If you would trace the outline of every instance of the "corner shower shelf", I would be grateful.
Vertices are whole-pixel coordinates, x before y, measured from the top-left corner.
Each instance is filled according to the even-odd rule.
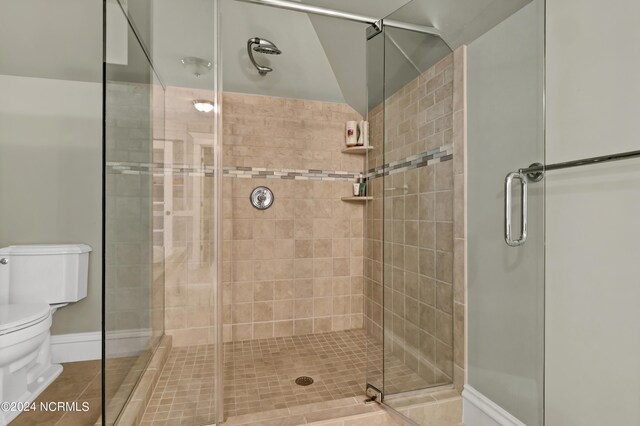
[[[342,201],[351,202],[361,202],[374,200],[372,196],[353,196],[351,197],[342,197],[341,199]]]
[[[369,151],[373,150],[373,146],[356,146],[354,147],[349,147],[342,149],[341,153],[363,155],[367,153]]]

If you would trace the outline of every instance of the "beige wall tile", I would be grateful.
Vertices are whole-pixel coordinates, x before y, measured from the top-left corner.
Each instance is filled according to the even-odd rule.
[[[274,337],[280,337],[289,336],[293,335],[293,321],[275,321],[274,324]]]
[[[308,298],[313,296],[313,278],[305,278],[301,279],[294,279],[294,297],[297,299]]]
[[[332,239],[314,239],[314,257],[318,258],[325,257],[332,257]]]
[[[234,324],[232,327],[232,339],[235,341],[251,340],[253,337],[253,326],[250,322],[249,324]]]
[[[249,323],[253,321],[253,303],[240,303],[232,305],[232,315],[233,323],[237,324],[238,323]]]
[[[314,318],[313,331],[315,333],[323,333],[332,331],[332,319],[331,317],[328,317],[324,318]]]
[[[254,288],[253,301],[270,301],[274,299],[274,281],[260,281],[254,283]]]
[[[274,312],[274,320],[278,321],[285,320],[289,320],[293,319],[294,315],[294,302],[293,298],[288,300],[278,300],[274,301],[273,314]]]
[[[276,280],[274,283],[274,299],[278,300],[291,299],[293,298],[294,291],[293,288],[293,280]]]
[[[287,219],[289,220],[276,220],[276,226],[275,230],[276,234],[276,238],[287,239],[292,239],[294,234],[293,229],[293,220]]]
[[[313,333],[313,319],[299,319],[294,321],[294,335],[300,335],[309,334]]]
[[[339,197],[350,194],[350,182],[332,182],[269,180],[267,184],[275,193],[276,201],[271,209],[259,211],[250,206],[248,196],[252,189],[263,182],[255,179],[226,179],[223,183],[223,258],[223,315],[227,339],[237,340],[318,332],[364,325],[360,322],[364,296],[363,268],[364,242],[364,206],[341,202]],[[344,121],[361,118],[346,105],[312,102],[314,114],[291,114],[306,110],[307,102],[300,108],[297,100],[225,93],[223,97],[224,162],[226,166],[246,166],[282,169],[315,169],[360,171],[364,169],[364,157],[341,154]],[[176,268],[168,268],[170,289],[166,291],[167,307],[175,307],[167,322],[171,327],[182,328],[210,323],[215,317],[211,312],[211,293],[207,286],[213,278],[208,264],[192,267],[182,262],[174,262]],[[194,114],[185,119],[176,113],[174,118],[176,139],[189,140],[188,131],[210,131],[211,125],[202,115]],[[173,218],[175,223],[175,240],[189,246],[193,230],[198,228],[191,219]],[[169,108],[187,94],[177,88],[174,97],[167,103]],[[181,147],[175,156],[181,160],[189,158],[190,148]],[[286,121],[286,126],[263,126],[266,114],[271,122]],[[203,286],[184,288],[180,286],[181,280]],[[305,139],[293,139],[294,132],[305,131]],[[340,318],[333,321],[335,301]],[[197,308],[208,307],[205,313]],[[268,108],[255,106],[268,104]]]
[[[260,339],[269,338],[274,336],[274,322],[266,322],[262,323],[253,323],[253,339]]]
[[[458,343],[454,337],[454,328],[461,340],[460,315],[453,315],[455,296],[464,300],[464,155],[464,71],[464,55],[458,52],[441,61],[388,99],[384,107],[384,131],[387,136],[383,151],[374,149],[369,158],[369,167],[382,165],[382,161],[398,161],[410,155],[453,143],[454,160],[391,175],[384,179],[384,191],[381,179],[369,182],[374,199],[366,215],[363,271],[365,286],[364,309],[365,327],[374,337],[380,333],[380,324],[383,281],[382,272],[384,263],[384,281],[394,289],[385,288],[385,302],[389,316],[389,328],[395,337],[392,350],[431,384],[453,379],[453,345]],[[371,141],[382,147],[382,108],[370,113]],[[420,347],[416,352],[407,352],[407,347]],[[384,197],[384,223],[382,219],[382,197]]]
[[[273,302],[254,302],[253,307],[253,322],[269,321],[273,321]]]
[[[296,258],[312,258],[314,251],[313,239],[295,239],[294,256]]]
[[[317,277],[313,279],[313,293],[314,297],[331,296],[332,294],[332,277]]]

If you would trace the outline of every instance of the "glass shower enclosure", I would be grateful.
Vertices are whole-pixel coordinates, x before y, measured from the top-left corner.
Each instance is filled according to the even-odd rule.
[[[444,391],[450,397],[465,392],[482,392],[527,424],[543,424],[544,274],[544,184],[528,180],[527,207],[520,180],[505,188],[505,176],[525,164],[544,163],[544,1],[522,1],[509,10],[494,8],[477,15],[468,1],[440,2],[413,0],[369,29],[367,47],[368,113],[373,149],[366,159],[371,197],[366,213],[365,307],[368,342],[368,395],[381,397],[382,402],[422,425],[427,412],[418,406],[435,400],[431,395]],[[505,243],[505,197],[509,195],[513,234],[518,234],[525,211],[528,230],[527,243],[512,247]],[[396,21],[425,26],[424,17],[436,17],[440,31],[430,34],[387,26],[385,22]]]
[[[156,142],[164,139],[164,125],[165,89],[149,59],[148,54],[118,2],[107,2],[106,7],[106,34],[104,96],[104,176],[105,217],[104,224],[105,268],[103,322],[104,373],[103,414],[104,424],[114,424],[146,367],[164,332],[164,198],[162,169],[157,169],[162,163],[162,147]]]
[[[453,383],[454,371],[453,346],[453,221],[453,137],[454,55],[448,45],[436,35],[383,26],[383,30],[370,38],[367,46],[369,66],[368,77],[370,98],[368,118],[371,124],[373,151],[368,158],[369,181],[373,200],[368,211],[367,226],[370,255],[367,260],[369,325],[382,345],[382,376],[370,378],[369,383],[383,392],[386,402],[394,395]]]
[[[192,2],[133,2],[106,0],[105,5],[104,113],[104,291],[103,308],[104,362],[103,423],[114,424],[129,407],[134,388],[148,372],[148,366],[165,335],[171,336],[173,353],[186,355],[189,345],[206,344],[208,353],[198,387],[198,399],[192,407],[202,424],[216,423],[220,396],[218,375],[221,334],[217,294],[220,223],[217,219],[221,181],[220,150],[216,143],[219,115],[217,47],[217,1]],[[195,100],[215,106],[213,111],[202,112],[196,108]],[[194,388],[194,379],[189,376],[175,386]],[[174,20],[179,13],[182,18],[179,23]]]

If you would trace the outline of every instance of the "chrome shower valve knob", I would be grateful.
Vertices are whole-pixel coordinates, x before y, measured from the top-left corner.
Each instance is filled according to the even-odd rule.
[[[252,192],[250,196],[250,200],[252,204],[256,209],[263,210],[268,209],[273,204],[274,198],[273,192],[267,187],[261,186],[255,188]]]

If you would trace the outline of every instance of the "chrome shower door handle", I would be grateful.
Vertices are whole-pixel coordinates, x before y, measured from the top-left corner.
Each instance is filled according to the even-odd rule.
[[[516,247],[525,243],[527,238],[527,202],[528,198],[527,183],[527,178],[524,174],[517,172],[512,172],[507,175],[505,181],[505,213],[504,217],[505,225],[505,240],[506,244],[512,247]],[[515,178],[520,181],[522,186],[521,193],[521,231],[518,239],[514,239],[512,233],[512,185]]]

